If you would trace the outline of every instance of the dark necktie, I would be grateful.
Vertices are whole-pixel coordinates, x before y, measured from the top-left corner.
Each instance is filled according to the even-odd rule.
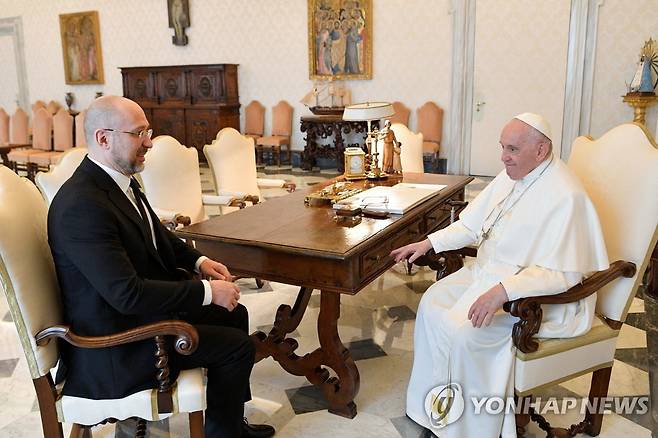
[[[149,241],[153,242],[152,232],[149,223],[146,210],[143,204],[143,195],[139,183],[132,177],[130,181],[130,186],[133,192],[133,193],[137,207],[142,219],[141,224],[142,228],[145,233],[145,235]]]

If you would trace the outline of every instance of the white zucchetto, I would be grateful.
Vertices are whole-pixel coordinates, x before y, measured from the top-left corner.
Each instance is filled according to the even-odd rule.
[[[514,118],[523,122],[529,125],[534,128],[545,136],[552,141],[550,124],[548,122],[545,118],[538,114],[527,112],[515,116]]]

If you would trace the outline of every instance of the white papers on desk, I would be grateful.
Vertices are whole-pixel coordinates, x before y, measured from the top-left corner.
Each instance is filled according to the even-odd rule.
[[[384,211],[393,214],[403,214],[410,209],[424,200],[436,194],[447,185],[429,184],[405,183],[399,183],[393,186],[377,186],[366,190],[334,204],[333,209],[350,209],[359,208],[377,211]]]

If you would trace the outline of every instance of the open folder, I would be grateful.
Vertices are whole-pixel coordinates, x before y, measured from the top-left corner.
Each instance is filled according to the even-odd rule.
[[[381,212],[387,212],[391,214],[403,214],[410,209],[424,200],[436,194],[447,185],[429,184],[403,183],[399,183],[393,186],[378,186],[374,187],[342,200],[333,205],[334,209],[348,210],[358,208]]]

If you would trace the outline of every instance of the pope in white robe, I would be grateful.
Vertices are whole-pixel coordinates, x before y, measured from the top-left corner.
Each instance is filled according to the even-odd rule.
[[[432,234],[425,240],[395,250],[390,254],[398,261],[408,258],[411,262],[432,248],[437,252],[478,245],[477,259],[467,261],[462,269],[438,281],[425,292],[418,309],[414,337],[414,361],[407,393],[407,415],[417,423],[429,429],[438,437],[463,438],[516,438],[514,412],[488,413],[482,408],[478,414],[473,398],[481,402],[482,397],[497,397],[510,401],[514,395],[514,363],[516,350],[511,339],[512,327],[519,319],[502,311],[502,303],[524,297],[561,293],[580,282],[587,274],[610,267],[596,210],[577,178],[559,158],[553,155],[549,124],[540,116],[525,112],[511,120],[500,133],[501,159],[506,167],[462,212],[458,221]],[[543,306],[543,318],[538,337],[572,337],[588,332],[593,322],[596,298],[595,294],[575,303]],[[425,409],[429,391],[456,383],[463,399],[463,414],[458,402],[441,422]]]

